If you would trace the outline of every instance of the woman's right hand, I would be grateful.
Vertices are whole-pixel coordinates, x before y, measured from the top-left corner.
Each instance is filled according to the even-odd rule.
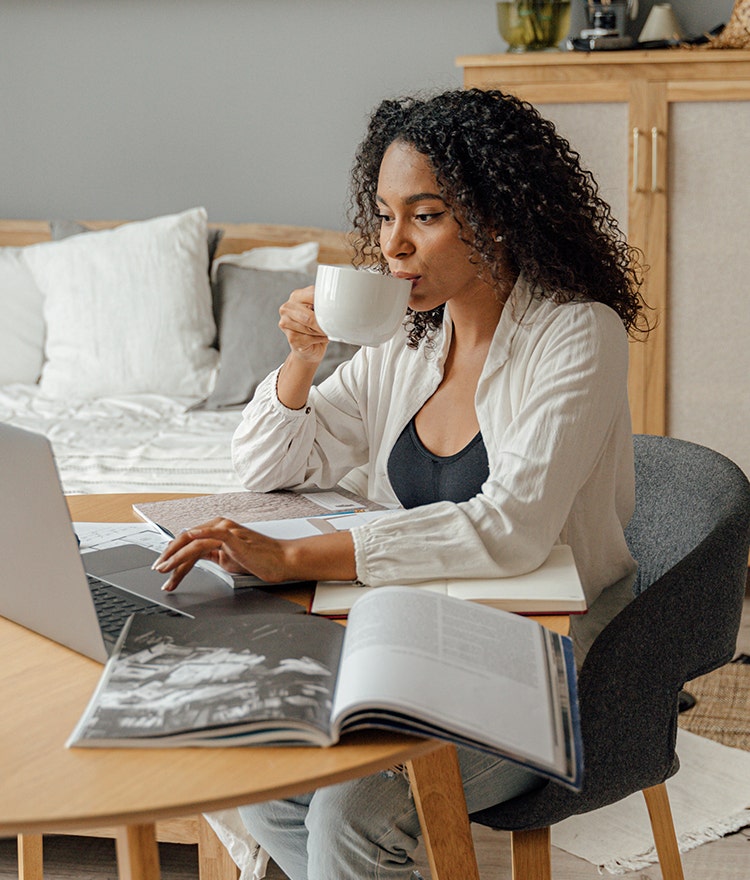
[[[220,517],[181,533],[165,549],[153,565],[153,569],[169,576],[162,589],[171,593],[200,559],[207,559],[234,573],[249,572],[270,583],[305,580],[352,580],[357,576],[351,532],[344,530],[303,538],[282,540],[271,538],[223,517]]]
[[[289,300],[280,307],[279,327],[286,335],[293,357],[316,366],[322,361],[328,344],[328,339],[317,323],[314,312],[314,287],[310,286],[305,288],[294,290],[290,296]]]

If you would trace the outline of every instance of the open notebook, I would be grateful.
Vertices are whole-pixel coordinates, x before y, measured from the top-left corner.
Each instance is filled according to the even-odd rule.
[[[501,578],[432,580],[408,585],[414,589],[432,591],[513,612],[532,615],[584,613],[588,608],[571,549],[568,545],[555,545],[546,561],[538,569],[522,575]],[[356,599],[372,588],[348,582],[322,581],[316,585],[311,612],[327,616],[345,616]]]

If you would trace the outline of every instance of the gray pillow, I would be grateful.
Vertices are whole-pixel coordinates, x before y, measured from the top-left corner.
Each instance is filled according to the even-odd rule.
[[[292,290],[312,284],[315,277],[296,272],[247,268],[228,263],[218,265],[213,290],[219,339],[220,359],[219,371],[214,389],[207,399],[195,408],[215,410],[244,406],[251,398],[261,380],[284,361],[289,351],[287,339],[278,327],[280,305],[287,301]],[[316,383],[330,375],[340,363],[351,358],[358,347],[331,341],[315,376]]]
[[[77,234],[93,231],[90,228],[76,221],[70,220],[50,220],[49,224],[51,235],[53,241],[59,241]]]

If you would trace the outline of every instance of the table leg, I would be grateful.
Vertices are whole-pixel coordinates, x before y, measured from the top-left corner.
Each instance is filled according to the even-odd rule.
[[[420,819],[432,880],[479,880],[479,875],[456,752],[454,745],[447,745],[437,750],[408,762],[408,771],[416,806]]]
[[[150,824],[123,826],[117,829],[116,846],[119,880],[160,880],[160,872],[158,846],[155,833],[155,824]]]
[[[43,834],[22,834],[17,836],[18,858],[18,874],[19,880],[43,880]]]

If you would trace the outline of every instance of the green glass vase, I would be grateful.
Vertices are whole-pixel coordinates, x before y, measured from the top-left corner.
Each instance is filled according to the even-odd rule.
[[[497,5],[497,15],[499,32],[508,45],[508,52],[519,52],[549,50],[554,50],[569,32],[571,7],[570,0],[556,2],[549,0],[498,0]]]

